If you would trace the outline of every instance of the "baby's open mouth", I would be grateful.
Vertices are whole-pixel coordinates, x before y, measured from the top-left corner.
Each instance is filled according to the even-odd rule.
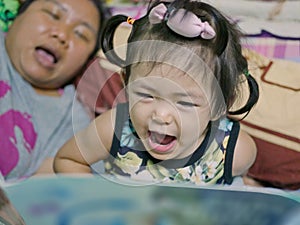
[[[149,131],[149,137],[152,143],[158,144],[161,145],[168,145],[174,141],[175,139],[176,141],[176,137],[174,136],[163,134],[161,134],[157,132]]]

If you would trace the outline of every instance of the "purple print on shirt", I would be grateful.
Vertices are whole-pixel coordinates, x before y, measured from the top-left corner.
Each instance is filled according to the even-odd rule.
[[[19,146],[26,149],[29,154],[33,151],[37,138],[37,134],[31,121],[31,116],[26,113],[21,112],[13,109],[11,109],[0,115],[0,170],[3,176],[8,175],[14,168],[17,164],[19,160]],[[0,81],[0,100],[5,97],[5,95],[12,89],[9,85],[3,81]]]

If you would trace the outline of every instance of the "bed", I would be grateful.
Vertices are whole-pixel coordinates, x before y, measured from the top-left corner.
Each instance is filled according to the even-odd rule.
[[[244,55],[248,58],[250,72],[256,79],[260,87],[260,98],[256,106],[242,122],[242,129],[246,130],[254,139],[258,148],[258,153],[256,161],[250,170],[248,175],[268,186],[296,190],[300,189],[300,122],[299,118],[300,110],[300,15],[300,1],[262,1],[240,0],[220,1],[213,0],[214,4],[233,18],[247,35],[243,43],[244,49]]]

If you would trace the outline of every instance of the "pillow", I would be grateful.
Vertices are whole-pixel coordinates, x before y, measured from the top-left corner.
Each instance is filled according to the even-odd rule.
[[[20,5],[19,1],[15,0],[0,0],[0,29],[5,32],[7,32],[9,27],[13,21],[16,16]]]

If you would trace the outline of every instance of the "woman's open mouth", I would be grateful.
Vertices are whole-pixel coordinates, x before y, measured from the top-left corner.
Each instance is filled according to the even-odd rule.
[[[166,152],[170,150],[175,146],[177,139],[176,137],[171,135],[163,134],[157,132],[151,131],[148,132],[149,135],[148,142],[151,149],[158,152]]]
[[[58,54],[53,50],[42,47],[37,47],[36,50],[36,54],[39,62],[46,67],[50,68],[54,67],[54,65],[58,62],[59,58]]]

